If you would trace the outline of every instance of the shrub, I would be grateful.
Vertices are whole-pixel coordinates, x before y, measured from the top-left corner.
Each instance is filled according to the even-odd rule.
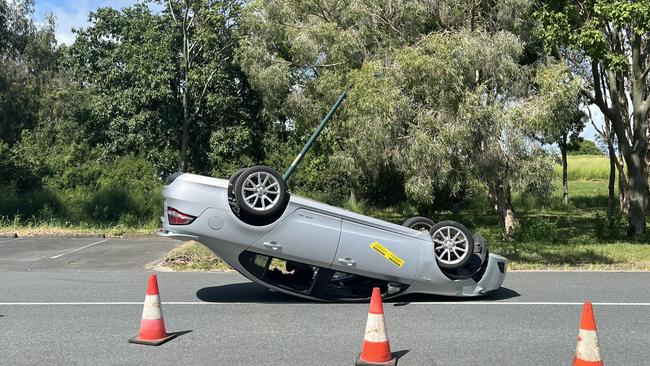
[[[521,224],[521,228],[518,234],[520,240],[527,241],[540,241],[556,243],[559,241],[559,237],[557,228],[558,226],[558,221],[547,218],[534,218],[527,222]]]

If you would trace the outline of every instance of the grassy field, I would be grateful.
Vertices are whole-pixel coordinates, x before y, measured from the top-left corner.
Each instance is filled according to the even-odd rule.
[[[568,179],[571,181],[594,181],[607,180],[609,176],[609,160],[607,156],[603,155],[568,155]],[[557,165],[555,169],[558,176],[561,176],[561,166]]]

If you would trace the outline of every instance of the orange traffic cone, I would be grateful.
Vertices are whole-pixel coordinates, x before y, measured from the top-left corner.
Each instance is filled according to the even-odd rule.
[[[381,365],[392,366],[396,365],[397,359],[392,355],[387,337],[383,311],[383,307],[379,288],[375,287],[372,292],[364,338],[361,352],[358,357],[355,363],[356,366],[364,366]]]
[[[156,273],[149,277],[139,333],[136,337],[129,339],[129,343],[133,343],[158,346],[174,338],[178,334],[168,334],[165,327],[160,300]]]
[[[597,337],[597,333],[594,315],[592,305],[590,302],[585,302],[583,306],[582,318],[581,319],[577,345],[573,365],[576,366],[603,366],[604,364],[602,360],[600,349]]]

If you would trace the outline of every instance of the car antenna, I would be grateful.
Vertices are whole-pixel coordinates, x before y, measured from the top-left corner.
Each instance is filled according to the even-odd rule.
[[[282,176],[285,182],[288,180],[293,173],[295,169],[309,150],[310,150],[314,143],[333,115],[345,99],[347,96],[348,91],[346,90],[342,92],[337,100],[322,120],[303,147],[291,164],[287,169]],[[373,75],[375,79],[383,79],[384,77],[383,73],[379,72],[375,72]]]

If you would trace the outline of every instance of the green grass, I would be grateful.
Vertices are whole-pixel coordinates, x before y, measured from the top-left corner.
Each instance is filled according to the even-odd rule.
[[[646,244],[625,242],[613,242],[605,244],[571,243],[561,243],[553,244],[542,242],[508,242],[498,241],[490,243],[490,250],[504,256],[510,260],[509,268],[516,270],[635,270],[646,271],[650,270],[650,246]]]
[[[11,233],[15,233],[19,236],[46,235],[58,236],[73,235],[92,235],[103,234],[108,237],[135,234],[153,234],[157,229],[157,225],[152,224],[138,226],[116,225],[74,224],[65,222],[63,223],[57,220],[45,221],[33,221],[25,222],[4,220],[0,217],[0,233],[6,234]]]
[[[607,180],[609,175],[609,158],[604,155],[569,155],[567,158],[568,170],[567,172],[569,181],[586,180]],[[561,176],[561,166],[557,165],[555,169],[558,176]]]

